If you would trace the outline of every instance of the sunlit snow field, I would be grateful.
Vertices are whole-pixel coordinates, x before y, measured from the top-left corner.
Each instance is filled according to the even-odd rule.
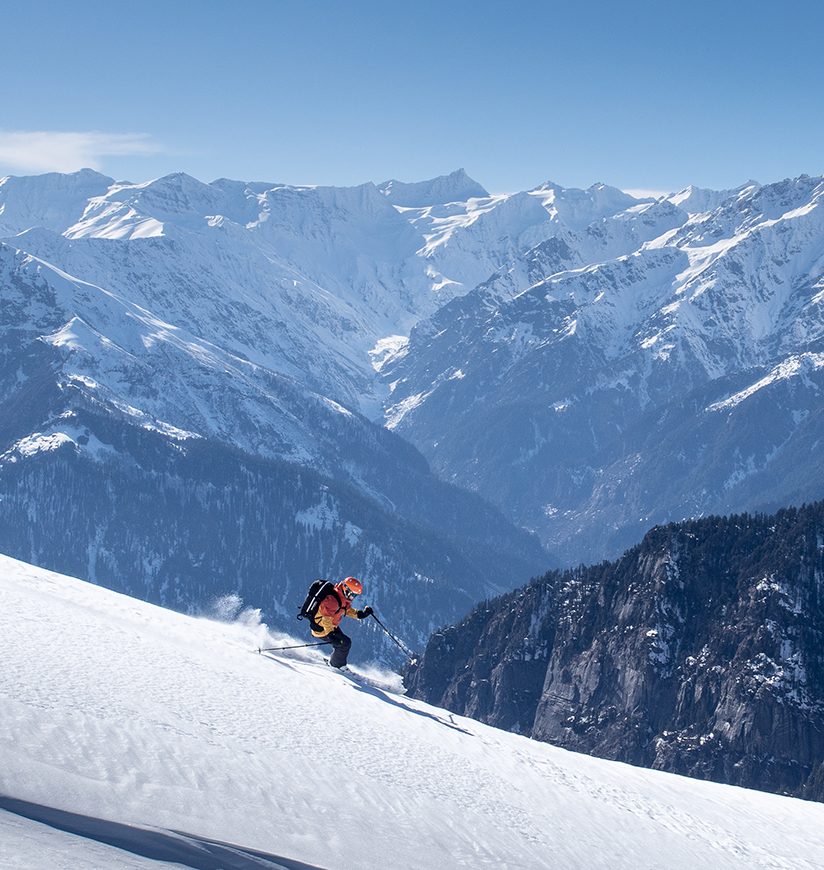
[[[229,621],[184,616],[0,556],[0,868],[143,868],[148,866],[326,868],[611,868],[819,868],[824,866],[824,806],[660,773],[581,756],[497,730],[404,697],[398,676],[374,670],[353,680],[329,670],[318,653],[267,658],[255,650],[290,640],[270,635],[255,612],[243,612]]]

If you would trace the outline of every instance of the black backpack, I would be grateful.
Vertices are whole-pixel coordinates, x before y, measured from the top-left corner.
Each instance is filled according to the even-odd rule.
[[[307,618],[314,622],[315,617],[320,603],[327,595],[335,593],[335,589],[334,584],[327,580],[321,579],[316,579],[311,584],[305,599],[297,615],[297,619],[300,620]]]

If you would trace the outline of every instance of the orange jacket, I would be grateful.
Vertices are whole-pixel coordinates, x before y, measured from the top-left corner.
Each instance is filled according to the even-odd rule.
[[[320,602],[311,630],[312,635],[316,637],[324,637],[337,628],[345,615],[356,619],[358,611],[353,607],[351,601],[344,595],[342,583],[337,583],[335,587],[335,592],[328,595]],[[321,627],[316,629],[316,625]]]

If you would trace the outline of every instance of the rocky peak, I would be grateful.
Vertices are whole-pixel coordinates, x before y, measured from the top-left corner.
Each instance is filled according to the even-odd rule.
[[[378,185],[378,189],[393,205],[417,208],[467,200],[471,198],[489,196],[488,192],[461,168],[449,174],[425,181],[409,183],[391,180]]]

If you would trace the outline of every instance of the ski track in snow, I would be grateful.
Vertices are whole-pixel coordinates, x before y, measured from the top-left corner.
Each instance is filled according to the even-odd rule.
[[[148,829],[142,841],[185,831],[179,866],[213,867],[192,862],[205,841],[238,845],[232,852],[238,867],[307,865],[335,870],[358,868],[654,868],[767,868],[800,870],[824,867],[824,806],[670,775],[579,755],[500,731],[405,697],[391,677],[357,668],[352,676],[331,672],[318,654],[257,655],[258,646],[278,645],[263,626],[211,621],[177,614],[0,556],[0,795],[95,820],[102,831],[116,823]],[[0,867],[148,867],[148,858],[101,843],[11,813],[0,803]]]

